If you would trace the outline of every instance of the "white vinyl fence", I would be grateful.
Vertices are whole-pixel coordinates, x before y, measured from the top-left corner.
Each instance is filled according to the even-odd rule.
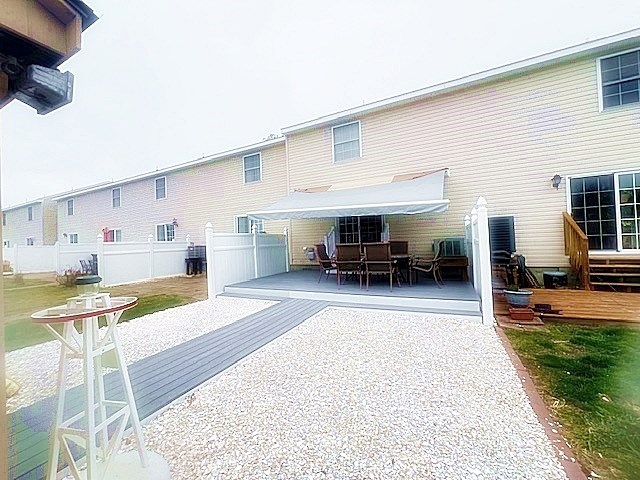
[[[492,274],[487,203],[483,196],[479,198],[470,215],[465,216],[465,232],[467,247],[467,255],[469,256],[470,274],[475,289],[481,299],[482,323],[486,325],[491,325],[495,324],[493,306]]]
[[[208,222],[205,228],[206,242],[208,293],[209,298],[213,298],[218,294],[223,292],[225,286],[252,279],[289,271],[288,236],[286,227],[283,235],[265,234],[254,231],[250,234],[214,233],[212,224]]]
[[[107,286],[183,274],[186,270],[185,260],[190,240],[188,235],[186,241],[156,242],[150,234],[147,242],[104,242],[100,234],[95,243],[75,244],[63,244],[57,243],[53,246],[17,246],[3,249],[4,259],[9,261],[14,272],[28,273],[62,271],[69,269],[80,269],[80,260],[91,261],[94,255],[97,259],[98,274],[102,277],[102,285]]]

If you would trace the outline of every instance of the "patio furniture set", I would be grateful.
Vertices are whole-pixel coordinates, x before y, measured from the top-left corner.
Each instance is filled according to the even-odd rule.
[[[327,254],[326,246],[322,243],[314,245],[316,256],[320,269],[319,283],[323,277],[327,278],[335,271],[338,285],[342,284],[343,274],[346,282],[349,277],[358,277],[361,289],[364,275],[367,291],[369,288],[371,275],[388,275],[390,288],[392,292],[394,277],[398,286],[401,286],[401,278],[410,285],[417,281],[419,272],[432,274],[437,286],[440,288],[444,283],[440,269],[442,251],[440,242],[436,242],[434,256],[428,258],[408,254],[408,241],[392,241],[388,242],[341,244],[336,244],[335,256],[331,257]]]

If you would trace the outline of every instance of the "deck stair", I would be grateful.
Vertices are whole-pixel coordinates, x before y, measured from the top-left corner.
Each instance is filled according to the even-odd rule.
[[[591,254],[589,258],[589,277],[591,285],[594,289],[601,290],[631,292],[640,292],[640,256],[628,256],[616,254],[610,255],[597,255]]]

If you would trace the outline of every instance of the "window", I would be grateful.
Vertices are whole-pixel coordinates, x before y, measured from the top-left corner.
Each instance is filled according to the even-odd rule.
[[[335,162],[361,157],[360,126],[360,122],[358,121],[347,124],[333,127],[332,129],[333,141],[333,157]]]
[[[70,216],[74,215],[74,199],[71,199],[67,200],[67,215]]]
[[[249,219],[247,216],[236,216],[235,219],[235,225],[236,233],[252,233],[252,229],[254,225],[255,225],[258,232],[263,233],[264,231],[264,225],[262,220]]]
[[[589,249],[594,250],[640,250],[640,172],[622,172],[603,175],[571,178],[570,183],[570,197],[571,215],[589,239]]]
[[[161,241],[173,241],[175,237],[175,229],[174,224],[171,223],[167,224],[162,224],[156,225],[156,240],[160,242]]]
[[[78,240],[78,234],[76,233],[71,233],[69,234],[68,235],[68,243],[71,244],[75,244],[79,243]]]
[[[34,246],[34,238],[32,237],[27,237],[26,240],[26,245],[29,246]]]
[[[104,232],[104,241],[107,242],[121,242],[122,240],[122,233],[121,229],[110,229]]]
[[[381,236],[383,228],[383,218],[380,216],[351,216],[347,217],[340,217],[338,220],[339,243],[368,243],[381,241]]]
[[[6,226],[7,224],[7,215],[8,214],[4,213],[2,215],[2,222],[3,226]]]
[[[156,200],[166,198],[166,177],[160,177],[155,179],[155,196]]]
[[[122,188],[119,187],[112,189],[112,196],[111,194],[112,200],[112,208],[119,208],[121,205],[121,189]]]
[[[244,184],[249,183],[261,181],[261,156],[260,152],[255,154],[249,155],[243,157],[244,179]]]
[[[4,240],[3,242],[3,246],[9,248],[10,246],[10,241],[8,240]]]
[[[629,52],[600,59],[599,64],[599,77],[601,85],[601,104],[603,109],[618,106],[640,102],[640,50]]]
[[[28,222],[33,220],[33,207],[31,206],[30,205],[27,209]]]

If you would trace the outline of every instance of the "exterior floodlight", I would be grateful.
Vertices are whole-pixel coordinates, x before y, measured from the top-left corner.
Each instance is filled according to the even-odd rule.
[[[556,174],[555,174],[553,178],[551,179],[552,185],[554,188],[558,189],[560,185],[562,179],[560,175]]]
[[[74,76],[69,72],[61,72],[55,69],[48,68],[38,65],[29,65],[22,76],[16,82],[16,87],[15,98],[32,107],[41,115],[46,114],[71,102],[73,94],[73,84]]]

